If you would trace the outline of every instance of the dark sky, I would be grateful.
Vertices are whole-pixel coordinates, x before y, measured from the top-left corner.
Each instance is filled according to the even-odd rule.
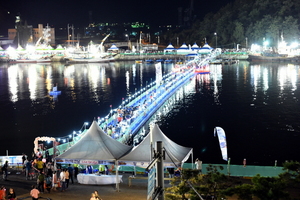
[[[83,0],[79,1],[59,0],[14,0],[10,1],[1,1],[0,6],[0,29],[3,30],[14,27],[15,14],[20,13],[23,20],[26,20],[28,24],[37,27],[37,24],[48,24],[56,28],[65,27],[69,24],[72,24],[76,27],[83,27],[89,24],[89,11],[92,11],[93,20],[99,22],[129,22],[136,21],[162,25],[167,24],[176,24],[178,21],[178,7],[182,7],[184,9],[189,8],[191,0],[152,0],[148,1],[138,0],[128,0],[124,1],[120,0]],[[194,14],[201,18],[210,11],[216,12],[220,8],[232,0],[194,0]]]

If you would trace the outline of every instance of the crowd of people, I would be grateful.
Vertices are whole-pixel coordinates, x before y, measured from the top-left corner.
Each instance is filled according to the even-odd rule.
[[[45,191],[49,193],[52,191],[59,191],[63,192],[67,190],[70,183],[74,184],[74,178],[76,178],[78,173],[78,167],[73,165],[69,164],[67,168],[63,168],[59,165],[54,165],[51,157],[47,156],[46,155],[44,159],[42,152],[38,149],[30,161],[24,153],[22,157],[23,166],[23,170],[26,180],[36,180],[36,184],[32,185],[32,190],[31,188],[30,194],[33,200],[38,198],[39,193],[43,194]],[[7,192],[5,186],[1,186],[0,191],[0,200],[8,199],[11,200],[16,200],[16,195],[12,187]],[[8,170],[9,166],[7,160],[2,167],[3,180],[8,180],[7,176],[8,174]]]

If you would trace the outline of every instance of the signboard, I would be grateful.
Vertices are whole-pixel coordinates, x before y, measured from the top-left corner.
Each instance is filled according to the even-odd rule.
[[[8,164],[11,166],[15,166],[22,165],[22,155],[18,155],[14,156],[0,156],[0,165],[2,165],[6,162],[4,161],[8,161]]]
[[[152,195],[154,191],[155,187],[156,170],[156,168],[155,167],[151,169],[148,174],[148,187],[147,200],[152,199]]]

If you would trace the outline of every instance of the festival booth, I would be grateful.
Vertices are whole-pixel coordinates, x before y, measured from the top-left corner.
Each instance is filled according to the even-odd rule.
[[[212,53],[210,52],[214,49],[211,47],[206,43],[203,47],[198,50],[198,53],[203,54],[207,54]]]
[[[65,163],[85,165],[110,165],[114,164],[117,169],[118,165],[118,160],[133,148],[121,143],[107,135],[103,131],[99,126],[95,120],[94,120],[89,129],[83,137],[75,144],[65,152],[56,158],[56,162],[61,163]],[[101,185],[108,184],[116,184],[117,191],[119,188],[119,184],[122,180],[122,176],[118,174],[118,169],[115,175],[89,174],[82,173],[77,176],[78,182],[82,184],[97,184]]]
[[[186,43],[183,43],[177,50],[177,54],[185,55],[189,54],[193,52],[190,46],[191,45],[187,46]]]
[[[160,129],[156,123],[151,129],[150,132],[139,145],[133,148],[131,152],[119,159],[119,161],[128,164],[141,167],[147,167],[152,159],[153,148],[157,141],[162,141],[165,152],[165,157],[164,164],[167,166],[181,167],[182,164],[187,161],[187,160],[192,153],[193,149],[188,147],[184,147],[174,142],[167,137]],[[153,144],[153,147],[150,145]]]
[[[175,47],[171,44],[170,44],[164,49],[164,53],[171,53],[169,52],[173,53],[171,52],[176,52],[176,48],[173,48]]]

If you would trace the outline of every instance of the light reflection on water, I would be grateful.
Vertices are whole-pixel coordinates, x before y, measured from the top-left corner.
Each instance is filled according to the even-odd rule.
[[[243,159],[247,157],[247,163],[258,164],[271,164],[275,160],[282,161],[290,159],[299,159],[299,155],[295,151],[295,147],[299,142],[300,123],[299,118],[300,113],[299,98],[299,65],[279,63],[255,63],[241,62],[237,65],[227,66],[211,65],[211,75],[198,75],[192,80],[187,89],[180,91],[180,97],[173,99],[176,103],[170,112],[160,118],[161,129],[171,139],[181,145],[194,148],[194,157],[200,157],[205,162],[222,163],[220,152],[217,139],[213,137],[213,127],[218,126],[223,127],[227,135],[228,153],[232,163],[241,164]],[[70,65],[58,64],[30,64],[2,65],[0,69],[1,125],[10,134],[3,137],[8,141],[6,145],[0,146],[0,154],[8,149],[11,154],[19,154],[25,151],[29,154],[33,150],[32,142],[36,136],[52,136],[57,137],[66,136],[70,133],[80,128],[85,121],[91,122],[95,117],[103,117],[110,111],[110,105],[115,108],[125,99],[141,89],[148,83],[155,81],[156,74],[154,65],[144,64],[136,64],[132,62]],[[55,98],[49,94],[55,84],[62,93]],[[169,73],[173,65],[162,65],[162,74]],[[16,144],[11,149],[11,143]],[[17,136],[20,140],[14,140]],[[166,106],[165,110],[171,109]]]

